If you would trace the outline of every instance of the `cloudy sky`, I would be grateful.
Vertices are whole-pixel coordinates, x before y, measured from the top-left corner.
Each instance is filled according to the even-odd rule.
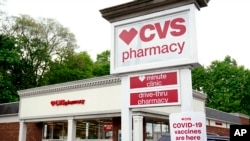
[[[196,28],[198,37],[197,38],[199,61],[201,65],[210,65],[211,61],[218,60],[223,60],[227,54],[228,55],[235,59],[238,63],[238,65],[243,65],[250,70],[250,56],[248,50],[250,38],[249,34],[250,32],[250,22],[249,18],[250,8],[249,9],[250,0],[210,0],[208,7],[203,8],[197,12],[196,22],[197,26]],[[131,0],[88,0],[90,1],[82,0],[5,0],[4,10],[10,15],[27,14],[35,18],[40,17],[44,17],[53,18],[59,21],[61,24],[70,29],[75,35],[81,50],[86,50],[94,60],[97,54],[111,47],[111,24],[102,18],[99,10],[105,8],[130,1]]]

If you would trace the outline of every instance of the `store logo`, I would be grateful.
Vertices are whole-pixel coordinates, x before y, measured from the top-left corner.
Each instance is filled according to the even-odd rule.
[[[85,102],[85,100],[83,99],[79,99],[81,100],[53,100],[49,103],[53,106],[65,106],[79,104],[84,104]]]
[[[147,57],[153,58],[159,55],[167,54],[171,54],[170,53],[179,55],[183,52],[185,45],[185,39],[181,38],[177,38],[177,37],[185,35],[187,31],[186,23],[185,19],[181,17],[173,18],[174,19],[160,21],[153,23],[146,23],[140,27],[136,26],[124,29],[119,33],[119,40],[127,46],[129,46],[129,48],[121,52],[121,59],[122,63],[131,60],[143,58],[149,58]],[[131,46],[131,43],[135,40],[137,43],[135,48],[135,46]],[[151,43],[149,44],[142,44],[144,43]]]
[[[139,79],[142,83],[144,81],[146,77],[143,75],[141,76],[139,76]]]
[[[123,31],[119,34],[119,38],[128,45],[131,43],[131,42],[136,36],[139,32],[139,39],[144,42],[149,42],[155,39],[156,35],[157,37],[158,35],[159,39],[163,39],[167,37],[168,35],[166,34],[170,33],[172,37],[173,35],[174,37],[178,36],[181,36],[186,33],[185,19],[181,18],[176,18],[172,20],[166,20],[163,25],[159,22],[152,24],[147,24],[142,26],[138,31],[133,27],[128,30],[127,29],[121,30]]]
[[[123,40],[128,46],[130,43],[134,38],[137,34],[137,30],[135,28],[131,28],[129,31],[125,30],[122,31],[119,36],[121,40]]]

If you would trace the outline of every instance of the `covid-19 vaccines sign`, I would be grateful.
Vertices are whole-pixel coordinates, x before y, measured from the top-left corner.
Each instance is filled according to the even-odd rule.
[[[181,113],[176,113],[170,114],[170,127],[171,141],[205,141],[207,140],[206,131],[206,127],[205,114],[201,112],[183,112]]]

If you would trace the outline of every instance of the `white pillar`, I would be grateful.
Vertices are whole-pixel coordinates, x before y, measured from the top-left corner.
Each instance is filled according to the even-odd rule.
[[[191,70],[188,66],[187,68],[184,68],[180,69],[180,87],[181,93],[180,91],[181,103],[181,111],[184,112],[192,112],[193,110],[193,102],[192,85],[192,79]]]
[[[76,122],[73,118],[69,118],[71,119],[68,119],[68,132],[67,141],[75,141],[76,137]]]
[[[89,134],[89,122],[86,122],[86,129],[85,127],[86,132],[85,130],[85,136],[87,137],[85,137],[87,141]]]
[[[143,141],[143,116],[141,115],[134,115],[133,118],[133,141]]]
[[[129,77],[127,76],[123,76],[122,78],[121,85],[122,89],[121,94],[122,94],[121,99],[122,97],[121,103],[122,101],[121,110],[121,135],[122,141],[132,141],[132,110],[129,108],[130,104],[130,100],[129,83]]]
[[[20,121],[19,126],[19,141],[26,141],[26,137],[27,133],[26,135],[27,131],[27,126],[25,122],[24,121]]]

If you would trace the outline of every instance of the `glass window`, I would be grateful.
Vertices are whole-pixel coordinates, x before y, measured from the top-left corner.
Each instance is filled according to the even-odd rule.
[[[112,120],[79,120],[77,121],[76,122],[76,139],[112,139],[113,133],[113,125]],[[43,139],[67,139],[67,132],[68,124],[65,120],[65,122],[45,122],[43,125]]]
[[[153,129],[152,126],[153,128],[153,123],[146,123],[146,139],[153,139]]]
[[[46,122],[45,124],[44,122],[43,129],[43,139],[67,139],[67,122]]]
[[[169,129],[168,129],[169,127],[167,123],[168,122],[155,121],[157,120],[153,121],[155,120],[148,121],[150,120],[147,121],[146,119],[146,139],[150,139],[147,141],[155,140],[159,139],[162,135],[165,135],[169,133]]]
[[[113,131],[112,133],[113,128],[112,125],[112,121],[106,120],[78,120],[76,123],[76,138],[79,139],[111,139]]]

